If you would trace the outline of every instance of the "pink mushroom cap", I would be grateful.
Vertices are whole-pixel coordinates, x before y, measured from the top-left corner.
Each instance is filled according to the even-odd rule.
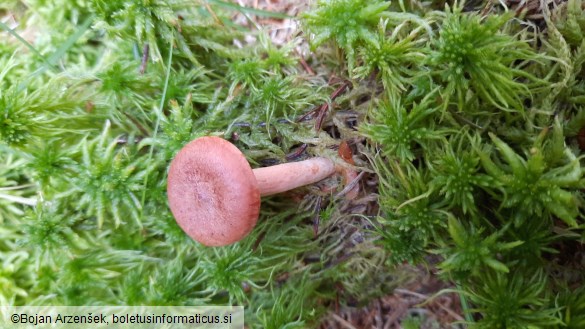
[[[231,244],[240,240],[250,233],[256,224],[260,209],[260,193],[257,181],[253,172],[246,159],[239,149],[226,140],[216,137],[202,137],[191,142],[181,149],[172,161],[169,169],[167,191],[170,209],[178,224],[190,237],[207,246],[222,246]]]

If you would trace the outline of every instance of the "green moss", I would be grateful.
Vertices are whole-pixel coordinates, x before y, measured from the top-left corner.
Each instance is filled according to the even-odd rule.
[[[575,0],[543,12],[546,33],[490,2],[446,5],[442,2],[335,0],[318,2],[314,8],[300,15],[303,32],[282,45],[273,44],[267,31],[259,31],[230,21],[234,14],[279,17],[284,16],[220,1],[188,3],[177,1],[11,1],[0,4],[0,16],[8,12],[20,23],[14,31],[1,23],[0,65],[0,304],[105,305],[244,305],[250,328],[314,328],[335,303],[365,305],[408,279],[402,263],[421,264],[430,259],[444,280],[454,282],[470,304],[465,310],[470,327],[493,328],[580,327],[583,293],[572,295],[572,287],[584,284],[583,267],[578,258],[584,239],[583,107],[585,96],[582,4]],[[229,138],[255,167],[314,156],[327,156],[360,174],[355,198],[336,194],[345,187],[337,175],[317,185],[264,199],[258,225],[246,239],[225,248],[205,248],[192,240],[177,226],[166,204],[166,175],[170,159],[189,141],[204,134]],[[342,141],[350,145],[352,160],[337,157]],[[303,35],[311,44],[313,53],[303,53]]]

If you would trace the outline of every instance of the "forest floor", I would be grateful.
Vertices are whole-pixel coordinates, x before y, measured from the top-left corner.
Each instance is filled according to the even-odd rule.
[[[452,323],[464,320],[459,297],[456,293],[444,293],[438,294],[441,290],[454,288],[439,279],[433,269],[420,267],[407,269],[413,275],[408,279],[408,283],[394,290],[394,293],[373,300],[367,305],[362,306],[352,305],[352,301],[346,301],[333,306],[329,313],[321,323],[320,328],[343,329],[375,328],[392,329],[405,328],[405,323],[410,323],[413,328],[458,328]],[[307,44],[307,40],[300,34],[299,23],[295,18],[283,19],[262,17],[246,14],[238,13],[233,16],[234,21],[252,29],[256,28],[265,29],[274,44],[279,45],[285,44],[295,37],[300,37],[303,41],[299,43],[296,50],[304,56],[311,56]],[[308,10],[312,1],[304,0],[237,0],[240,5],[262,10],[281,13],[294,17]],[[250,36],[249,42],[255,42],[254,38]],[[303,68],[310,71],[310,67]]]

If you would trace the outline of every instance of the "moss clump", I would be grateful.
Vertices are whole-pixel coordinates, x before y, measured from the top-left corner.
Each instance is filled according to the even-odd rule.
[[[284,15],[213,0],[191,4],[178,1],[27,1],[13,0],[0,5],[0,14],[16,18],[20,25],[14,31],[2,22],[0,53],[0,263],[0,304],[103,305],[245,305],[250,328],[315,327],[323,314],[337,303],[360,306],[410,279],[402,267],[434,260],[443,280],[453,282],[465,302],[464,314],[471,328],[580,328],[583,291],[572,288],[583,284],[584,200],[583,139],[585,127],[583,65],[585,55],[582,1],[571,0],[552,11],[544,8],[540,23],[487,1],[465,4],[410,1],[397,2],[346,0],[320,1],[300,19],[313,53],[309,54],[301,38],[273,44],[268,32],[232,22],[233,15],[288,18]],[[317,155],[333,158],[348,177],[333,177],[319,184],[264,200],[259,224],[248,238],[225,248],[205,248],[188,238],[175,223],[166,204],[166,170],[171,159],[186,142],[203,135],[221,136],[232,141],[256,167]]]

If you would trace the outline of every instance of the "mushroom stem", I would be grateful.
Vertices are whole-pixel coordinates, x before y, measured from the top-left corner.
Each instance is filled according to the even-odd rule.
[[[316,157],[303,161],[288,163],[268,167],[252,169],[257,181],[261,196],[266,196],[284,192],[302,186],[317,182],[333,174],[336,170],[335,164],[329,159],[320,157]]]

